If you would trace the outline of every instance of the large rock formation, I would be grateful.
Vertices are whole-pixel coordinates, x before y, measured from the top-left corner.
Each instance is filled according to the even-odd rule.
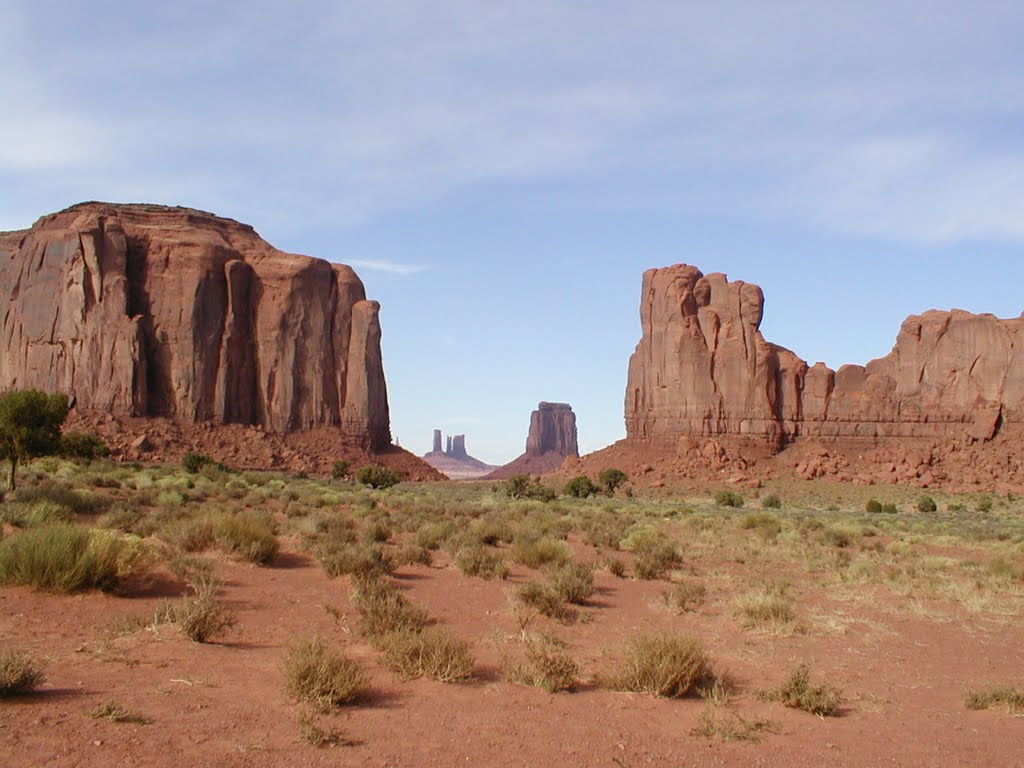
[[[1018,434],[1024,419],[1024,318],[1004,319],[960,311],[931,311],[906,319],[891,354],[862,366],[845,365],[836,372],[819,362],[812,367],[789,350],[765,341],[759,330],[765,301],[760,287],[714,274],[704,275],[693,266],[677,265],[644,273],[641,306],[642,337],[630,361],[625,403],[627,442],[668,445],[681,457],[726,464],[731,456],[743,470],[750,461],[727,444],[763,445],[770,455],[796,443],[827,446],[795,463],[799,475],[849,474],[873,462],[859,477],[867,482],[876,478],[879,465],[887,479],[929,482],[950,477],[940,466],[955,451],[966,457],[957,468],[985,462],[973,445],[994,440],[1002,431]],[[1023,453],[1015,442],[992,463],[992,474],[1019,472]],[[841,451],[852,446],[854,458],[844,458]]]
[[[441,430],[435,429],[433,440],[433,450],[422,457],[425,462],[435,469],[453,479],[473,479],[481,477],[492,471],[496,468],[469,455],[466,448],[465,435],[448,435],[445,449],[441,450],[442,435]]]
[[[567,457],[579,458],[578,450],[576,420],[570,404],[541,402],[536,410],[532,412],[525,453],[487,476],[492,479],[503,479],[519,473],[541,474],[553,471],[559,468]]]
[[[759,287],[738,281],[729,283],[723,274],[704,275],[692,266],[678,265],[644,273],[641,312],[643,336],[630,361],[625,408],[627,438],[660,438],[734,436],[762,438],[780,447],[797,438],[942,438],[961,433],[980,440],[990,440],[1005,421],[1020,422],[1024,416],[1024,319],[1001,320],[991,315],[933,311],[906,319],[892,353],[865,366],[845,365],[836,373],[820,362],[812,367],[788,350],[765,341],[759,330],[765,300]]]
[[[4,302],[0,340],[0,389],[33,387],[70,393],[76,411],[127,417],[162,416],[181,424],[212,423],[258,425],[270,433],[286,433],[323,427],[338,427],[352,440],[378,450],[390,444],[388,404],[380,350],[379,304],[366,300],[363,284],[349,267],[279,251],[261,239],[251,227],[196,210],[150,205],[85,203],[39,219],[30,230],[0,234],[0,294]]]

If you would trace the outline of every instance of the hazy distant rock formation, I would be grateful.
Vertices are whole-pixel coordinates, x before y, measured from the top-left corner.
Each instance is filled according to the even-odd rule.
[[[468,479],[477,478],[487,474],[496,468],[492,465],[487,464],[469,455],[466,449],[465,435],[448,436],[446,440],[446,448],[442,451],[442,433],[440,429],[435,429],[433,439],[433,450],[422,457],[425,462],[452,479]]]
[[[868,481],[880,478],[928,483],[952,478],[952,469],[966,478],[1022,473],[1024,449],[1019,438],[1024,417],[1024,318],[1004,319],[960,311],[931,311],[906,319],[891,354],[862,366],[847,365],[834,372],[822,363],[810,366],[788,349],[766,342],[759,331],[765,301],[760,287],[682,265],[644,272],[641,305],[642,337],[630,360],[625,405],[627,441],[666,445],[681,457],[680,463],[748,465],[751,457],[736,445],[761,443],[772,453],[793,451],[796,473],[807,478],[830,474]],[[1006,438],[994,454],[977,448],[999,436]],[[793,450],[810,442],[824,448]]]
[[[538,407],[531,415],[530,428],[526,444],[526,451],[520,457],[494,471],[487,477],[495,479],[503,479],[519,473],[540,474],[553,471],[559,468],[567,457],[579,458],[578,450],[576,418],[569,404],[541,402]]]
[[[84,203],[39,219],[30,230],[0,234],[0,292],[4,306],[0,336],[0,389],[33,387],[68,392],[77,411],[128,417],[166,416],[181,424],[214,423],[257,425],[272,433],[284,433],[335,426],[353,440],[378,450],[390,445],[389,411],[380,348],[379,304],[366,300],[363,284],[349,267],[280,251],[267,244],[247,225],[195,210],[152,205]]]

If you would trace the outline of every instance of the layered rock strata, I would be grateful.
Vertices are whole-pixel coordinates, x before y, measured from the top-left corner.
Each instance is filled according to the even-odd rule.
[[[250,226],[195,210],[151,205],[86,203],[40,218],[30,230],[0,234],[0,295],[4,300],[0,341],[0,389],[33,387],[68,392],[77,411],[129,417],[166,417],[183,424],[214,423],[256,425],[274,434],[337,426],[348,437],[375,450],[390,445],[389,411],[380,348],[379,304],[367,300],[362,283],[350,267],[279,251],[261,239]]]
[[[693,266],[677,265],[644,272],[641,306],[642,338],[630,360],[625,405],[627,439],[674,441],[679,439],[737,437],[764,441],[777,450],[798,439],[877,442],[892,439],[945,439],[990,440],[1006,425],[1024,422],[1024,318],[1006,320],[962,311],[931,311],[906,319],[891,354],[862,366],[847,365],[834,372],[821,363],[811,366],[787,349],[765,341],[759,330],[765,301],[760,287],[717,274],[704,275]]]

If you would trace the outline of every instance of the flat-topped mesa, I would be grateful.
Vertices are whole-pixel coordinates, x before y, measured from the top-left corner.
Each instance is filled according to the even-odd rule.
[[[363,284],[351,268],[310,257],[283,253],[262,240],[250,226],[192,209],[138,204],[84,203],[39,219],[30,230],[0,234],[0,294],[6,302],[0,353],[0,389],[33,387],[69,393],[76,409],[125,416],[166,416],[185,423],[209,422],[260,425],[270,432],[284,433],[335,425],[354,440],[377,450],[390,444],[389,412],[380,349],[379,303],[366,300]]]
[[[991,440],[1004,423],[1024,421],[1024,318],[1006,320],[960,311],[931,311],[905,320],[892,353],[865,366],[846,365],[834,372],[820,363],[812,367],[789,350],[764,341],[759,329],[765,303],[761,288],[717,274],[704,275],[693,266],[679,265],[644,272],[641,306],[642,337],[630,361],[625,406],[627,438],[654,440],[725,435],[761,439],[778,448],[797,437],[878,439],[883,438],[943,438],[962,435],[978,440]]]
[[[569,456],[578,457],[576,418],[569,404],[541,402],[536,410],[531,413],[530,427],[527,440],[525,456],[540,456],[550,452],[564,457]]]

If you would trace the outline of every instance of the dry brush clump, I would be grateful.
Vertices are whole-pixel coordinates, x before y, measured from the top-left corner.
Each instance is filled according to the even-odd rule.
[[[760,743],[764,734],[777,732],[777,725],[772,721],[765,718],[756,718],[749,720],[736,713],[717,713],[710,708],[702,712],[697,724],[691,731],[691,735],[703,737],[712,740],[716,739],[727,742],[735,742]]]
[[[147,569],[147,547],[138,537],[121,535],[112,531],[84,528],[71,524],[60,523],[28,529],[6,539],[0,545],[0,583],[22,584],[50,592],[72,592],[90,589],[115,591],[123,587],[128,577]]]
[[[518,684],[539,687],[550,693],[565,692],[571,691],[579,684],[580,666],[566,651],[555,644],[543,639],[531,638],[524,643],[525,661],[510,667],[506,674],[510,681]]]
[[[500,553],[491,551],[485,546],[477,544],[461,548],[455,557],[455,565],[463,575],[488,579],[497,578],[503,580],[507,579],[509,572],[509,568],[504,558]]]
[[[424,677],[447,683],[463,682],[472,679],[475,674],[475,662],[468,642],[446,630],[436,629],[423,629],[419,631],[403,631],[390,633],[380,638],[377,645],[383,652],[386,665],[404,681]]]
[[[807,664],[799,664],[791,672],[779,688],[761,691],[758,694],[761,699],[780,703],[787,707],[801,710],[822,717],[834,717],[839,715],[842,694],[838,688],[826,683],[812,684],[810,668]]]
[[[598,681],[609,689],[646,693],[665,698],[680,698],[696,692],[699,687],[711,685],[715,677],[710,661],[700,641],[692,636],[667,633],[638,634],[628,640],[616,667],[599,676]]]
[[[0,698],[28,694],[40,686],[45,680],[45,675],[40,664],[29,655],[23,652],[8,651],[0,654]]]
[[[744,628],[780,632],[791,631],[795,626],[797,618],[794,602],[789,593],[788,585],[782,583],[769,585],[736,598],[734,602],[734,613]]]
[[[997,708],[1004,708],[1007,712],[1018,713],[1024,713],[1024,689],[1002,685],[984,689],[976,689],[967,691],[964,696],[966,707],[971,710],[983,710]]]
[[[283,663],[287,693],[297,699],[323,709],[353,703],[366,695],[370,689],[369,677],[360,665],[346,656],[339,649],[331,647],[319,634],[312,638],[295,640],[286,652]]]
[[[89,716],[94,719],[103,719],[118,723],[143,724],[147,724],[151,721],[147,718],[124,707],[111,699],[98,705],[89,712]]]

